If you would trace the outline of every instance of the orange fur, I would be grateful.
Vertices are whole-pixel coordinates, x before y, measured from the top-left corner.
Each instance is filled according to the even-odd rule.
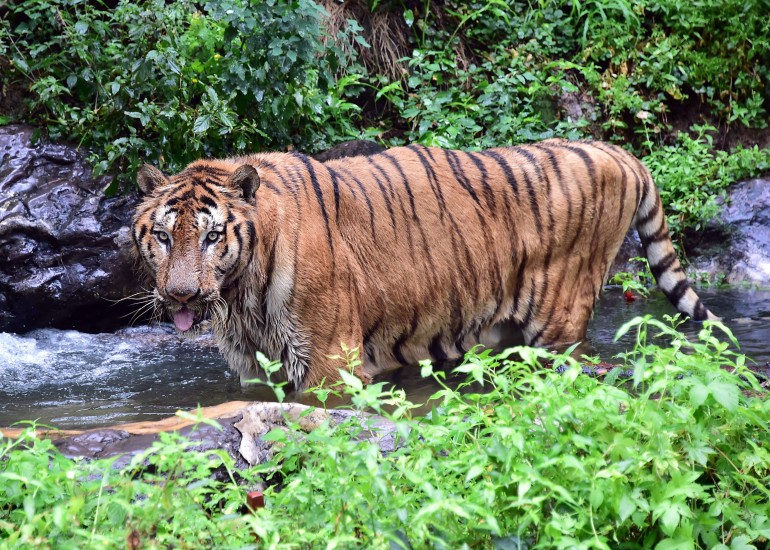
[[[520,328],[528,345],[557,346],[581,340],[607,273],[628,229],[635,223],[664,292],[681,311],[697,319],[714,318],[689,287],[671,246],[658,193],[646,168],[629,153],[608,144],[551,140],[537,144],[472,153],[412,146],[391,149],[383,153],[320,163],[297,153],[268,153],[228,159],[196,161],[169,180],[151,167],[140,172],[139,183],[149,194],[138,208],[133,229],[136,251],[156,283],[156,298],[173,313],[184,305],[172,296],[181,296],[198,318],[212,308],[214,333],[231,367],[247,379],[259,374],[255,351],[284,362],[284,374],[299,390],[337,379],[345,363],[341,345],[359,351],[362,364],[357,373],[364,378],[426,358],[442,361],[459,357],[488,329],[506,320]],[[221,239],[208,245],[207,234],[221,231]]]

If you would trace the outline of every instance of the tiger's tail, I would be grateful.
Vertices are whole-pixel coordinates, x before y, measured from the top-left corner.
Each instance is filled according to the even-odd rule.
[[[652,273],[661,289],[674,306],[681,312],[696,320],[718,320],[720,319],[707,309],[690,285],[675,252],[670,236],[659,193],[649,173],[646,169],[641,198],[634,220],[634,224],[639,236]]]

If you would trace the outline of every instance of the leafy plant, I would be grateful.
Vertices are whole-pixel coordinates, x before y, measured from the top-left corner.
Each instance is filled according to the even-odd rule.
[[[644,297],[649,297],[649,286],[654,283],[652,274],[649,269],[649,265],[646,258],[640,257],[630,258],[630,261],[638,263],[639,267],[636,271],[628,272],[617,272],[609,279],[609,284],[614,285],[621,285],[623,292],[631,292]]]
[[[380,383],[366,386],[347,373],[334,391],[348,395],[355,411],[373,411],[393,422],[394,450],[383,454],[369,431],[381,429],[382,421],[357,415],[340,424],[325,423],[307,434],[287,419],[290,428],[268,436],[279,443],[270,462],[236,474],[226,453],[198,452],[180,437],[166,433],[152,448],[134,458],[126,470],[113,470],[111,461],[74,461],[60,456],[48,441],[37,439],[30,429],[19,441],[5,440],[0,450],[0,538],[5,546],[119,546],[129,539],[153,546],[242,546],[258,538],[260,547],[524,547],[665,548],[679,546],[706,548],[753,548],[765,546],[770,538],[770,402],[742,355],[731,351],[732,335],[720,324],[706,322],[693,343],[676,330],[676,319],[665,323],[646,317],[633,320],[620,329],[618,337],[634,337],[637,346],[623,356],[621,369],[633,368],[633,380],[608,383],[585,375],[568,353],[555,355],[542,349],[518,348],[496,356],[488,351],[471,353],[457,371],[468,379],[457,389],[445,385],[443,373],[423,362],[422,373],[434,376],[444,387],[432,396],[430,412],[420,417],[401,391]],[[260,475],[266,479],[265,507],[252,514],[241,515],[245,489],[258,483]]]
[[[103,4],[52,0],[44,2],[24,1],[9,8],[0,30],[0,65],[9,64],[9,79],[29,86],[31,122],[43,122],[52,139],[72,139],[91,149],[97,172],[122,171],[130,177],[145,160],[175,171],[197,157],[221,155],[294,145],[317,149],[335,139],[335,128],[342,135],[358,135],[351,123],[358,108],[345,100],[334,76],[340,66],[351,61],[338,47],[324,45],[323,10],[311,0],[288,2],[232,0],[202,4],[186,1],[167,4],[159,0],[119,1],[114,7]]]
[[[719,202],[726,199],[726,191],[733,182],[760,174],[770,169],[770,150],[764,149],[739,147],[731,153],[712,150],[711,126],[694,127],[698,132],[696,137],[680,133],[676,145],[651,147],[651,152],[643,158],[660,190],[661,197],[666,207],[670,229],[675,234],[681,234],[684,229],[701,229],[718,214],[720,207]]]

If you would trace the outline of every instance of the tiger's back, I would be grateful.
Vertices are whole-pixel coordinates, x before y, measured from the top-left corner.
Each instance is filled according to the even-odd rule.
[[[259,349],[285,362],[287,378],[301,389],[337,377],[342,345],[362,351],[364,377],[429,358],[439,361],[460,357],[489,327],[508,319],[520,328],[528,345],[556,346],[582,340],[596,299],[625,234],[635,220],[654,272],[664,290],[681,311],[696,319],[713,318],[687,284],[668,237],[658,193],[646,168],[634,156],[607,144],[550,140],[539,144],[471,153],[413,146],[391,149],[379,154],[318,163],[302,155],[273,153],[216,161],[202,161],[230,173],[245,164],[255,167],[261,186],[252,208],[245,211],[256,227],[258,242],[242,256],[253,267],[221,293],[235,315],[215,326],[220,345],[232,366],[245,375],[257,371],[253,353]],[[176,193],[195,193],[193,164],[177,186]],[[216,184],[227,190],[229,183],[223,180]]]

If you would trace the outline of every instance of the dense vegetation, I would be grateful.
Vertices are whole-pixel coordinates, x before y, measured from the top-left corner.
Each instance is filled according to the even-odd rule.
[[[700,227],[717,211],[716,200],[731,182],[770,169],[770,152],[751,145],[767,126],[770,83],[770,25],[767,0],[706,0],[694,3],[671,0],[473,1],[441,0],[325,0],[226,0],[215,2],[24,0],[3,8],[0,24],[0,69],[4,73],[1,122],[22,121],[40,125],[51,138],[72,140],[87,148],[98,171],[118,173],[127,182],[145,159],[173,171],[196,157],[292,147],[314,152],[350,138],[371,137],[391,145],[415,140],[430,145],[466,148],[501,146],[555,136],[594,137],[616,141],[649,160],[663,190],[675,231]]]
[[[377,384],[366,387],[350,375],[340,390],[350,394],[354,408],[376,411],[395,422],[398,438],[396,451],[383,455],[374,441],[353,437],[363,430],[356,420],[333,426],[327,424],[311,432],[275,429],[266,436],[279,444],[272,460],[252,470],[237,472],[226,452],[198,452],[177,435],[169,434],[122,470],[113,469],[111,460],[87,462],[63,458],[49,441],[31,435],[0,444],[0,540],[4,548],[31,547],[241,547],[256,543],[265,548],[640,548],[754,548],[767,546],[770,530],[770,404],[742,356],[731,353],[709,325],[702,330],[699,342],[691,343],[669,325],[637,318],[621,330],[638,333],[639,346],[625,358],[624,368],[633,368],[633,379],[624,381],[615,369],[604,381],[584,375],[572,359],[532,349],[521,349],[523,361],[485,354],[470,357],[459,369],[480,393],[446,388],[437,392],[429,415],[412,419],[412,406],[400,393]],[[265,478],[265,506],[252,515],[244,510],[245,493]]]

